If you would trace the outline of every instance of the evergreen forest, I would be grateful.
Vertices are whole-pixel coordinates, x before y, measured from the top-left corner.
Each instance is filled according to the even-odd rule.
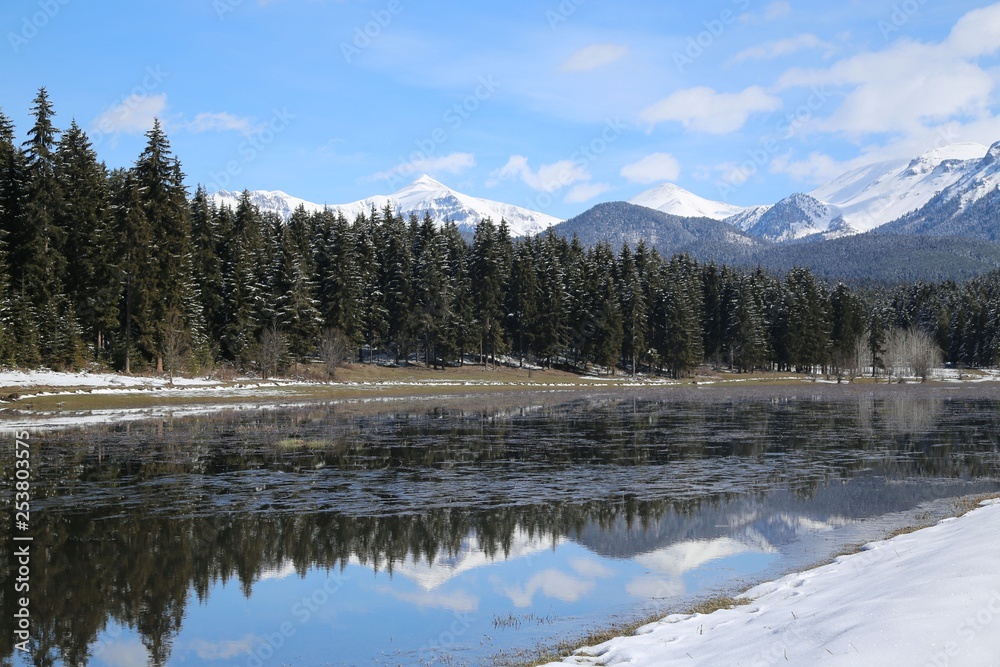
[[[549,234],[513,239],[503,221],[484,220],[470,239],[450,223],[402,215],[388,207],[348,220],[335,209],[311,214],[300,208],[287,220],[255,208],[246,192],[237,208],[217,207],[203,186],[189,193],[180,162],[159,122],[146,134],[147,144],[130,169],[108,169],[98,158],[85,132],[73,121],[66,130],[57,130],[52,103],[43,87],[33,101],[27,139],[18,145],[12,122],[0,112],[0,364],[25,368],[106,368],[127,372],[201,372],[222,366],[269,376],[298,364],[325,361],[331,369],[340,361],[410,363],[441,367],[466,363],[524,363],[589,372],[652,372],[683,376],[705,362],[740,370],[827,371],[897,368],[902,342],[923,344],[952,365],[992,367],[1000,355],[1000,272],[960,282],[922,282],[860,288],[821,279],[802,267],[778,274],[760,269],[737,269],[680,255],[665,258],[643,241],[619,247]]]

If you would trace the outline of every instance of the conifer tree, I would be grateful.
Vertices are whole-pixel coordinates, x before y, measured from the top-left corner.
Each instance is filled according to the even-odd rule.
[[[415,275],[414,284],[415,300],[415,329],[424,353],[425,365],[437,367],[437,362],[443,351],[451,348],[450,339],[453,333],[448,329],[452,316],[453,288],[448,278],[448,268],[447,247],[443,235],[439,233],[429,215],[425,215],[417,233]]]
[[[26,163],[25,191],[19,224],[15,225],[16,232],[9,241],[12,252],[12,269],[21,279],[21,288],[31,305],[31,311],[23,314],[34,319],[25,322],[25,326],[38,332],[39,356],[41,362],[65,367],[73,365],[78,360],[79,348],[78,330],[70,299],[66,295],[63,281],[65,274],[65,230],[59,226],[62,202],[61,188],[56,173],[56,139],[58,132],[53,123],[54,111],[45,88],[40,88],[31,108],[35,121],[24,144]]]
[[[151,291],[152,315],[148,331],[144,332],[149,342],[147,353],[156,360],[156,372],[163,373],[164,346],[168,337],[167,320],[175,313],[181,317],[181,324],[193,341],[203,333],[198,307],[197,290],[192,274],[192,253],[189,209],[180,163],[172,154],[168,140],[158,120],[154,120],[154,127],[146,133],[147,145],[137,160],[134,170],[140,205],[148,227],[153,249],[151,256],[152,263],[149,279],[143,286]]]
[[[116,329],[120,291],[118,282],[117,265],[120,252],[114,232],[109,200],[108,177],[103,164],[99,163],[87,136],[73,121],[59,143],[56,164],[56,175],[61,187],[62,202],[57,219],[57,226],[66,231],[67,247],[65,282],[71,305],[88,342],[97,357],[104,355],[108,335]]]
[[[204,187],[199,186],[190,204],[191,238],[191,258],[192,274],[199,299],[197,308],[200,313],[200,319],[204,324],[206,344],[201,362],[207,364],[221,355],[220,344],[224,323],[224,281],[223,276],[220,219],[219,213]]]

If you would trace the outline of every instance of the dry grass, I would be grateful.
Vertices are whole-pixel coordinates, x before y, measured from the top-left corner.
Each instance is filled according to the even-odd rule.
[[[583,647],[595,646],[618,637],[634,635],[639,628],[660,620],[671,613],[694,614],[709,614],[722,609],[729,609],[750,603],[751,599],[720,596],[703,600],[679,612],[665,611],[639,619],[616,623],[592,630],[583,635],[563,640],[556,645],[542,646],[512,654],[502,654],[494,659],[495,667],[531,667],[545,663],[559,661]]]
[[[228,395],[182,387],[170,392],[147,386],[113,394],[93,393],[93,387],[0,387],[0,397],[17,394],[23,397],[5,403],[0,412],[11,410],[17,413],[66,412],[121,409],[127,410],[196,405],[225,405],[248,402],[298,402],[380,397],[418,397],[518,392],[559,389],[574,390],[613,388],[624,383],[631,384],[635,380],[628,375],[602,376],[583,376],[563,371],[469,365],[436,370],[417,365],[394,367],[363,364],[349,364],[339,370],[335,382],[329,383],[316,381],[291,385],[256,381],[221,381],[218,387],[232,391]],[[689,387],[696,383],[726,384],[726,380],[739,379],[741,385],[774,386],[796,383],[786,374],[705,374],[676,383],[658,383],[649,385],[656,388]],[[301,366],[299,377],[310,377],[310,369]]]

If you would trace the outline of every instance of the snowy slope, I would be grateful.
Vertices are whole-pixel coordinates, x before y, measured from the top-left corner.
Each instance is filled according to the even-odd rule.
[[[457,224],[462,231],[473,232],[480,221],[488,217],[497,223],[505,219],[513,236],[536,234],[562,221],[553,216],[508,204],[474,197],[454,191],[429,176],[425,175],[391,195],[378,195],[350,203],[325,206],[304,201],[279,191],[253,191],[250,199],[263,210],[274,211],[287,219],[298,205],[303,205],[308,212],[321,211],[325,208],[335,211],[340,210],[351,221],[360,213],[368,213],[373,207],[379,211],[389,204],[404,216],[415,214],[421,218],[428,212],[436,222],[443,222],[446,218]],[[239,203],[240,193],[221,191],[214,196],[217,204],[224,203],[234,207]]]
[[[774,205],[764,212],[759,217],[746,231],[752,237],[779,242],[788,241],[812,235],[834,231],[841,236],[844,230],[838,209],[805,194],[795,193]]]
[[[833,563],[758,586],[740,596],[750,603],[708,614],[674,614],[639,629],[633,636],[616,638],[597,646],[581,649],[573,656],[544,667],[571,665],[628,665],[636,667],[747,665],[824,665],[837,666],[916,665],[997,665],[1000,652],[1000,632],[995,631],[1000,613],[1000,593],[996,573],[996,549],[1000,547],[1000,501],[995,500],[958,519],[945,520],[932,527],[866,546],[862,552],[837,558]]]
[[[839,209],[846,223],[859,232],[865,232],[890,222],[925,205],[936,195],[966,177],[987,151],[987,147],[974,143],[959,143],[929,151],[909,161],[881,162],[850,171],[809,193],[814,198],[832,205]]]
[[[744,212],[747,208],[705,199],[671,183],[666,183],[646,191],[629,200],[628,203],[643,206],[681,217],[705,217],[717,220],[723,220]]]
[[[262,211],[270,211],[276,213],[286,220],[290,218],[295,209],[302,205],[308,213],[323,212],[325,206],[294,197],[281,191],[272,191],[258,190],[250,192],[250,201]],[[217,206],[228,206],[234,210],[238,207],[243,193],[235,191],[221,190],[211,196]]]

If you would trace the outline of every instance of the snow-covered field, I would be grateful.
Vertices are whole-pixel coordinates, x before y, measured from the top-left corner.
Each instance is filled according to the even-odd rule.
[[[20,371],[16,370],[0,371],[0,387],[78,387],[123,388],[143,388],[168,386],[169,382],[167,378],[132,376],[109,373],[90,373],[85,371],[72,373],[43,370]],[[174,385],[179,387],[210,386],[219,384],[217,381],[205,378],[195,379],[175,377]]]
[[[794,665],[902,665],[927,667],[1000,665],[1000,500],[994,500],[957,519],[947,519],[934,526],[868,545],[858,554],[839,557],[834,563],[757,586],[742,595],[750,603],[705,615],[673,615],[639,629],[634,636],[616,638],[547,667],[571,665],[628,665],[649,667],[675,665],[733,666]]]

